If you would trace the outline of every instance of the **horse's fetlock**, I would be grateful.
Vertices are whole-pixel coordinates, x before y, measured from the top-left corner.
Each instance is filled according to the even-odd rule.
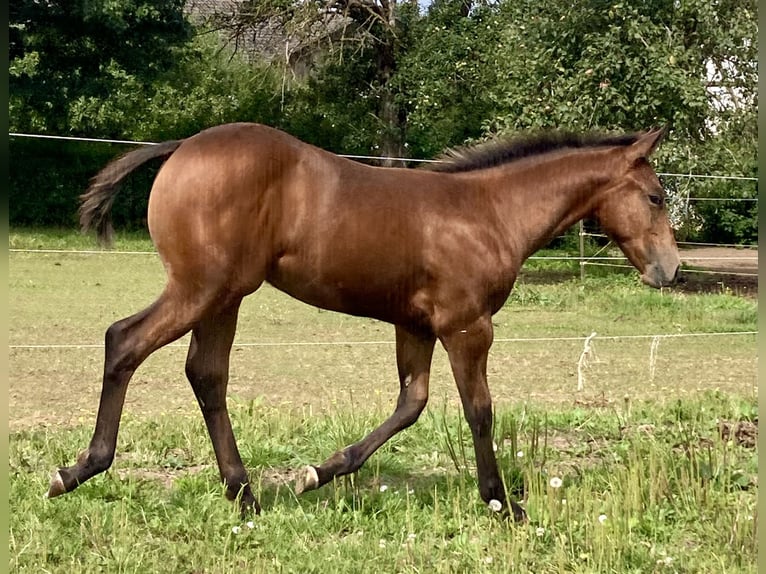
[[[78,457],[78,464],[92,470],[96,473],[102,472],[106,470],[112,465],[114,458],[114,452],[107,449],[93,448],[92,447],[80,453]]]
[[[254,500],[250,487],[248,476],[244,473],[237,473],[235,472],[223,480],[226,488],[226,499],[233,501],[238,499],[243,500],[250,501]]]
[[[502,503],[504,503],[506,499],[505,493],[502,485],[490,483],[486,485],[480,486],[480,496],[484,502],[488,503],[492,500],[496,500]]]

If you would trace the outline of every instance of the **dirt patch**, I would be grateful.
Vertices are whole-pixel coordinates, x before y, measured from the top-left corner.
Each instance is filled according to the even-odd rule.
[[[758,248],[710,247],[685,248],[680,250],[683,267],[679,282],[672,289],[687,293],[713,293],[730,292],[736,295],[748,297],[757,297],[758,289]],[[526,284],[547,284],[570,280],[579,276],[579,271],[569,270],[532,270],[522,269],[518,278]],[[620,256],[619,250],[615,249],[610,255]]]
[[[140,468],[128,468],[116,470],[117,476],[122,480],[131,477],[140,480],[155,481],[160,482],[165,488],[171,488],[175,480],[183,476],[187,476],[197,474],[202,471],[213,468],[213,464],[205,464],[203,465],[194,465],[181,468],[160,468],[156,469]]]
[[[753,421],[720,421],[718,426],[721,439],[725,441],[733,440],[738,445],[748,448],[755,448],[757,444],[758,431],[757,420]]]
[[[681,249],[680,255],[686,270],[677,289],[686,292],[719,292],[728,290],[737,295],[752,297],[756,297],[758,290],[758,252],[756,248],[746,248],[716,247],[711,246]]]
[[[682,261],[687,265],[694,268],[725,272],[758,273],[758,253],[757,248],[747,248],[715,247],[705,247],[685,248],[680,251]]]
[[[116,469],[117,476],[122,480],[130,478],[149,481],[158,482],[165,488],[172,488],[176,480],[183,477],[195,475],[201,472],[218,468],[213,464],[199,464],[173,468],[165,467],[151,468],[137,467]],[[254,482],[258,482],[267,487],[292,487],[298,473],[298,469],[288,468],[260,468],[258,469],[250,469]]]

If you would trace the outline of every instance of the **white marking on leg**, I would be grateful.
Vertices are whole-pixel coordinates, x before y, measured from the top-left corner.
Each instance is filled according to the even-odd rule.
[[[319,478],[316,469],[312,466],[306,466],[301,470],[296,478],[295,489],[296,494],[298,495],[304,492],[318,488],[319,484]]]

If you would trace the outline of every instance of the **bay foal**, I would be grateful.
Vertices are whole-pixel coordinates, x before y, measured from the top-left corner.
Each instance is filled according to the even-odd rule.
[[[228,498],[238,499],[243,509],[259,510],[235,441],[226,405],[229,358],[241,300],[266,282],[300,300],[322,308],[380,320],[394,324],[400,392],[394,413],[362,440],[301,471],[296,486],[298,492],[319,487],[336,477],[356,471],[387,439],[415,422],[427,402],[432,353],[437,339],[446,349],[474,443],[480,493],[483,501],[497,500],[518,519],[524,518],[523,508],[506,497],[492,445],[492,407],[487,381],[487,355],[493,339],[491,316],[505,303],[524,260],[583,217],[596,218],[650,286],[659,287],[674,281],[680,261],[665,207],[665,194],[647,158],[660,142],[663,131],[621,136],[543,134],[532,138],[503,141],[451,152],[433,169],[370,168],[304,143],[282,132],[257,124],[237,123],[208,129],[191,137],[135,150],[103,168],[82,198],[81,222],[84,229],[96,228],[101,239],[108,242],[111,232],[109,213],[121,180],[152,158],[165,160],[151,188],[147,225],[167,273],[167,283],[160,297],[143,311],[112,324],[107,331],[102,392],[93,437],[74,465],[54,472],[47,496],[55,497],[71,490],[112,465],[127,386],[134,372],[153,351],[192,331],[185,369],[207,425]]]

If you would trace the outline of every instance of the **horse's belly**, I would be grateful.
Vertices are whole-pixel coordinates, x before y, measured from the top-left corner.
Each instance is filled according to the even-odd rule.
[[[297,299],[316,307],[348,314],[373,318],[392,323],[422,322],[422,314],[413,305],[412,282],[391,279],[373,269],[355,268],[351,271],[340,273],[335,271],[323,273],[308,266],[297,266],[288,261],[280,261],[267,276],[267,280],[271,285]]]

